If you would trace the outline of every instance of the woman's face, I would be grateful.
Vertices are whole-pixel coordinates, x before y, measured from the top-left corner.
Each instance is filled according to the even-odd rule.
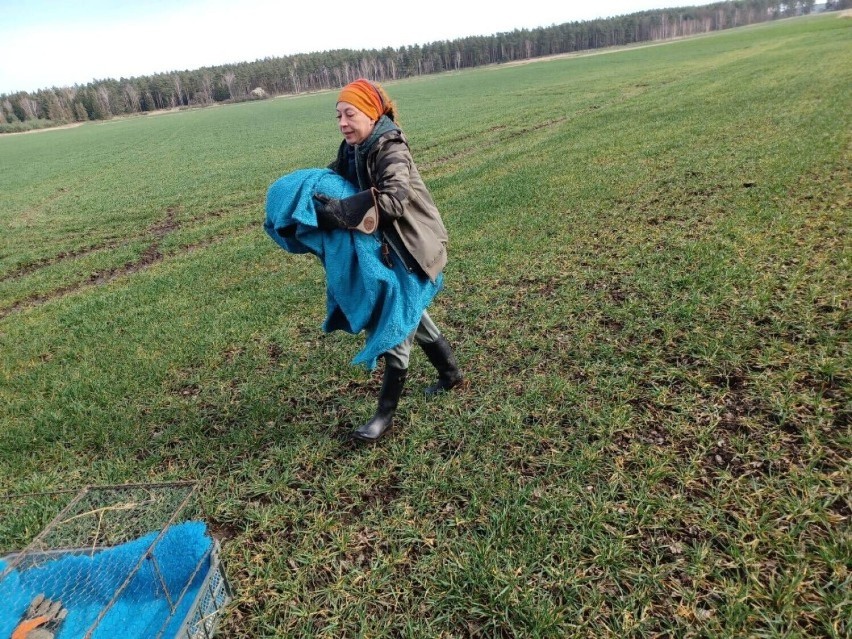
[[[337,117],[340,130],[344,137],[347,143],[355,145],[364,142],[371,132],[375,123],[368,116],[351,104],[342,101],[337,103]]]

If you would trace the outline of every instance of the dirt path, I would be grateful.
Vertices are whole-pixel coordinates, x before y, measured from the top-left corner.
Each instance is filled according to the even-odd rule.
[[[54,131],[64,129],[76,128],[84,124],[84,122],[78,122],[65,125],[25,131],[8,133],[2,134],[4,136],[21,135],[28,134],[41,133],[50,131]]]

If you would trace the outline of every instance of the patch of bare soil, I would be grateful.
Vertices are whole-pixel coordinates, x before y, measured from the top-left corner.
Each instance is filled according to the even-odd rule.
[[[9,133],[3,134],[4,135],[21,135],[26,134],[41,133],[49,131],[53,131],[57,130],[75,128],[81,126],[84,122],[78,122],[65,125],[39,129],[35,129],[26,131]]]

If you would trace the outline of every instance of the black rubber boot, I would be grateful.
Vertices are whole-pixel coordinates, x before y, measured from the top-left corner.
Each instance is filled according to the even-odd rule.
[[[434,342],[420,344],[431,363],[438,372],[438,381],[425,389],[426,395],[431,397],[447,391],[461,383],[463,378],[452,350],[446,338],[442,335]]]
[[[352,435],[354,439],[366,442],[377,442],[392,424],[392,419],[397,408],[407,375],[407,370],[385,365],[382,385],[379,396],[377,412],[368,422],[354,431]]]

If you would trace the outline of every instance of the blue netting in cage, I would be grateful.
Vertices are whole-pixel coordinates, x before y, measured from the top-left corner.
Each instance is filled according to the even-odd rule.
[[[58,632],[57,639],[81,639],[94,628],[91,639],[151,639],[155,637],[175,637],[194,600],[209,568],[212,541],[203,522],[190,521],[169,527],[154,545],[159,532],[154,532],[127,543],[88,554],[64,554],[30,567],[21,563],[0,581],[0,637],[9,637],[31,601],[39,594],[63,603],[69,612]],[[0,574],[6,570],[7,562],[0,558]],[[150,555],[135,569],[150,550]],[[105,616],[97,623],[98,617],[105,612]],[[124,591],[117,593],[126,582]]]

